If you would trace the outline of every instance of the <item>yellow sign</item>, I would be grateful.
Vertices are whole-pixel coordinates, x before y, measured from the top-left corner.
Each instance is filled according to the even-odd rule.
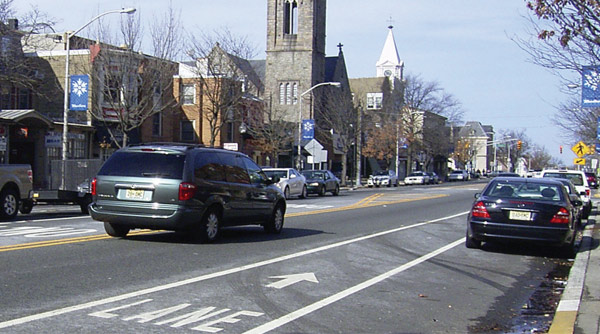
[[[584,156],[585,155],[590,154],[590,149],[584,142],[580,141],[571,148],[574,153],[580,158]]]
[[[585,165],[586,163],[586,159],[584,158],[576,158],[573,160],[574,164],[579,165]]]

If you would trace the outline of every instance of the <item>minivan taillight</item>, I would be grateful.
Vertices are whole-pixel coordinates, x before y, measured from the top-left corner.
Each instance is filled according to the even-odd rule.
[[[33,182],[33,174],[31,169],[30,168],[27,172],[28,178],[30,182]]]
[[[570,213],[565,208],[561,207],[557,213],[553,216],[550,222],[552,223],[563,224],[568,224],[570,221]]]
[[[488,212],[484,202],[480,201],[476,203],[475,203],[471,211],[472,217],[483,218],[491,218]]]
[[[591,190],[590,189],[586,189],[586,195],[589,197],[591,194]]]
[[[197,189],[196,185],[191,183],[184,182],[179,185],[179,200],[181,201],[185,201],[190,199],[194,197],[195,194]]]
[[[93,178],[90,184],[90,189],[92,197],[93,196],[97,195],[96,187],[97,183],[97,179],[95,178]]]

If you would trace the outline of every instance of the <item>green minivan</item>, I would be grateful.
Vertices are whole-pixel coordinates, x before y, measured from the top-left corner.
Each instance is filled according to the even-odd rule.
[[[107,159],[91,183],[92,203],[88,206],[92,219],[104,222],[106,233],[115,237],[125,237],[131,229],[136,228],[177,231],[192,234],[204,242],[211,242],[218,238],[220,228],[225,226],[259,224],[269,233],[281,233],[286,207],[285,197],[275,185],[276,180],[269,179],[258,165],[242,153],[215,148],[177,143],[148,143],[128,146],[117,151]]]

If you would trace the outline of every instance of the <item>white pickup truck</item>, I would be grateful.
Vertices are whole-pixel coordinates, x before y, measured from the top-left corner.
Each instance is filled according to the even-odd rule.
[[[14,219],[20,209],[22,213],[30,213],[34,202],[30,197],[33,182],[31,165],[26,164],[2,164],[0,167],[0,220]]]

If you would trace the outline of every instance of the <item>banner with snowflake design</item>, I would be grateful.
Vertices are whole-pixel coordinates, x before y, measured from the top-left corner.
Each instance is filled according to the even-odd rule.
[[[600,66],[584,66],[582,74],[582,107],[600,107]]]
[[[88,75],[72,75],[70,78],[70,100],[69,109],[76,111],[84,111],[88,110],[89,83],[89,79]]]
[[[314,120],[310,119],[306,120],[302,120],[302,139],[305,140],[312,140],[314,137],[314,130],[315,124]]]

